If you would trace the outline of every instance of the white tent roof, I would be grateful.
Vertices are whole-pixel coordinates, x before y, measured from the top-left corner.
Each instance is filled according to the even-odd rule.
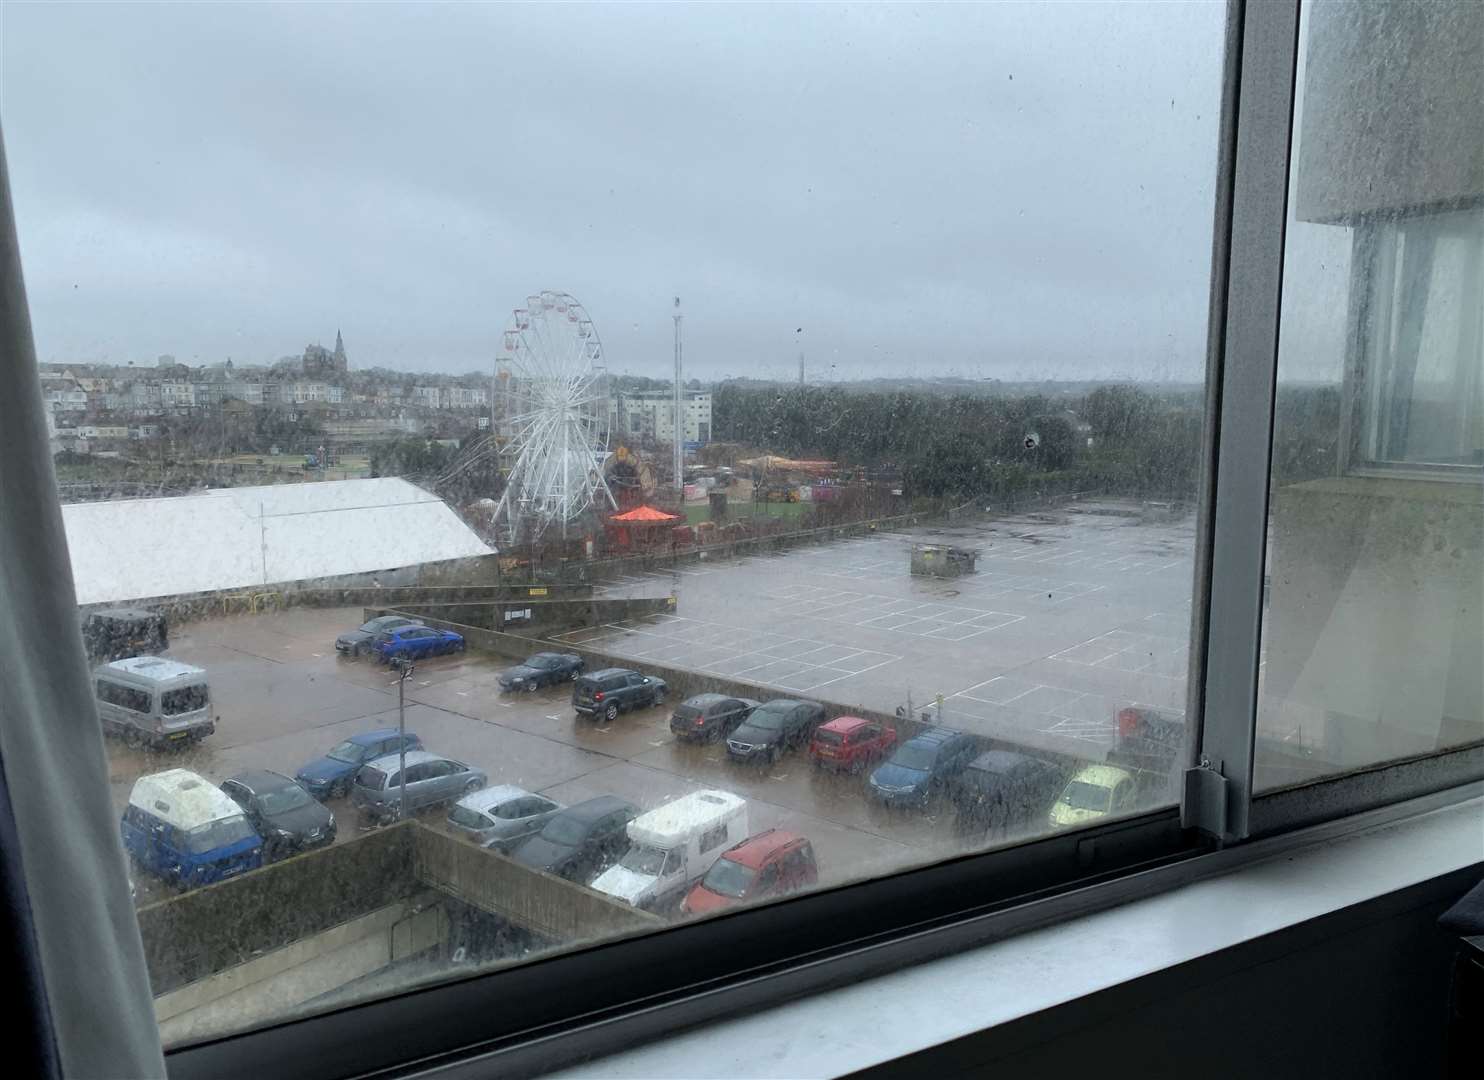
[[[67,504],[62,507],[78,602],[88,604],[236,589],[406,567],[427,562],[488,555],[493,551],[437,497],[398,477],[216,489],[188,496]]]

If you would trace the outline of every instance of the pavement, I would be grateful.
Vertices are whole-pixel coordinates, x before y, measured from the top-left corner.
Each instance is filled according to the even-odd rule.
[[[769,683],[787,695],[890,711],[909,700],[918,712],[943,694],[943,719],[953,726],[1098,758],[1111,740],[1117,707],[1130,701],[1183,709],[1194,530],[1190,521],[1153,525],[1114,504],[866,537],[785,553],[637,574],[603,583],[608,595],[652,595],[668,586],[679,595],[678,614],[579,631],[568,637],[622,656]],[[778,826],[807,834],[815,847],[822,884],[838,884],[965,851],[942,807],[925,813],[886,812],[864,797],[865,777],[819,773],[799,751],[766,768],[728,762],[721,744],[678,743],[668,730],[668,707],[634,711],[607,725],[575,716],[565,687],[524,694],[502,694],[494,680],[509,661],[471,652],[421,662],[406,687],[406,724],[429,749],[486,770],[492,783],[512,783],[570,804],[601,794],[621,795],[646,810],[691,790],[714,786],[747,797],[752,832]],[[147,752],[108,739],[111,790],[121,814],[135,778],[179,765],[219,781],[244,768],[268,768],[287,775],[353,733],[398,723],[397,684],[384,668],[335,656],[333,638],[362,621],[360,608],[290,610],[216,618],[171,627],[170,657],[207,668],[220,724],[214,736],[181,752]],[[924,541],[978,548],[978,573],[944,581],[909,575],[910,547]],[[343,839],[356,835],[356,816],[344,801],[332,802]],[[139,903],[159,897],[159,886],[140,880]]]
[[[633,574],[604,583],[611,596],[669,587],[679,597],[675,614],[574,631],[563,638],[642,663],[659,663],[765,683],[825,702],[880,710],[942,708],[943,723],[978,734],[1006,737],[1043,749],[1099,758],[1111,745],[1119,709],[1136,704],[1182,714],[1185,705],[1194,543],[1194,520],[1148,522],[1138,504],[1105,501],[1059,510],[878,534],[797,550]],[[950,544],[979,552],[976,573],[948,580],[910,574],[911,547],[920,543]]]
[[[406,688],[406,725],[431,750],[485,770],[493,783],[513,783],[569,804],[603,794],[621,795],[646,810],[692,790],[716,786],[748,798],[750,831],[779,827],[801,831],[813,841],[825,884],[876,874],[959,850],[937,815],[875,814],[860,792],[864,778],[818,773],[796,752],[768,770],[728,762],[721,744],[678,743],[668,730],[670,707],[635,710],[608,724],[575,716],[567,687],[503,694],[494,680],[509,661],[471,653],[420,662]],[[215,734],[183,751],[132,750],[117,739],[106,739],[113,804],[121,815],[134,782],[140,775],[175,767],[191,768],[217,783],[244,769],[266,768],[291,776],[298,767],[356,732],[398,725],[397,683],[386,670],[367,661],[338,660],[332,647],[335,635],[361,622],[361,608],[307,609],[200,621],[172,627],[170,657],[207,668],[220,723]],[[357,834],[358,820],[347,800],[332,800],[341,842]],[[139,905],[168,895],[159,882],[137,878]],[[425,819],[436,826],[444,812],[434,810]]]

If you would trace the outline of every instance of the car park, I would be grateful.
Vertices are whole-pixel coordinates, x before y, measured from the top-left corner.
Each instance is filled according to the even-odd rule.
[[[1002,835],[1011,830],[1039,824],[1064,787],[1068,771],[1062,766],[1035,756],[1006,750],[989,750],[973,759],[956,778],[950,790],[955,812],[955,829],[961,835]]]
[[[825,720],[825,710],[817,703],[788,699],[778,699],[759,706],[726,740],[728,758],[744,761],[774,762],[787,750],[808,744],[814,732]]]
[[[336,836],[336,824],[333,814],[295,781],[278,773],[266,770],[251,770],[236,774],[221,783],[221,790],[238,805],[263,841],[265,861],[331,844]]]
[[[573,708],[578,714],[603,718],[611,722],[623,711],[662,704],[668,688],[664,680],[642,674],[631,669],[609,668],[581,676],[574,683],[572,699]]]
[[[369,620],[356,629],[339,635],[335,642],[336,655],[356,658],[375,651],[375,639],[378,634],[406,626],[423,625],[417,620],[402,616],[384,615]]]
[[[636,806],[616,796],[600,796],[567,808],[552,817],[538,833],[528,838],[513,851],[512,857],[525,866],[550,873],[581,884],[587,884],[621,857],[630,845],[626,827],[639,814]]]
[[[133,786],[120,825],[123,848],[139,867],[184,890],[225,880],[262,866],[262,842],[241,808],[207,779],[187,769],[173,769],[140,777]]]
[[[324,756],[311,760],[296,771],[295,780],[317,799],[341,797],[348,794],[355,775],[363,765],[383,756],[397,753],[401,748],[411,751],[424,749],[418,734],[408,732],[403,736],[395,727],[356,734],[339,743]]]
[[[817,727],[810,743],[810,755],[814,767],[857,772],[875,764],[895,747],[897,740],[896,731],[887,725],[853,716],[839,716]]]
[[[670,719],[670,730],[679,740],[710,740],[728,735],[748,717],[760,705],[757,701],[714,693],[703,693],[687,699],[676,707]]]
[[[487,774],[462,762],[421,750],[405,753],[405,764],[400,754],[390,754],[365,764],[356,774],[351,789],[352,802],[363,817],[373,823],[396,819],[400,815],[403,793],[402,769],[406,771],[405,783],[406,815],[410,816],[428,808],[456,800],[487,785]]]
[[[812,846],[803,835],[779,829],[772,829],[751,837],[724,852],[686,896],[681,907],[682,913],[696,915],[717,911],[741,904],[787,894],[816,884],[818,879],[817,866]]]
[[[1049,813],[1049,826],[1054,829],[1093,823],[1111,815],[1127,812],[1134,808],[1137,792],[1136,777],[1131,771],[1116,765],[1102,764],[1089,764],[1082,767],[1067,783]]]
[[[576,680],[584,672],[585,662],[581,657],[574,654],[544,652],[532,655],[520,664],[501,672],[496,679],[502,690],[534,691],[542,687]]]
[[[466,646],[464,638],[456,632],[423,626],[406,626],[378,633],[375,638],[377,655],[380,662],[388,662],[392,660],[413,660],[464,651]]]
[[[478,790],[462,797],[449,810],[447,822],[453,832],[493,850],[507,852],[530,836],[540,831],[548,820],[563,809],[562,804],[513,785],[498,785]]]
[[[979,752],[972,736],[943,727],[929,727],[902,743],[888,760],[877,767],[871,775],[867,790],[877,801],[888,806],[925,808]]]
[[[216,728],[216,719],[212,713],[207,673],[201,668],[157,656],[140,656],[116,660],[94,669],[93,684],[100,724],[105,732],[120,736],[133,745],[146,745],[156,748],[184,746],[213,734]]]
[[[163,653],[168,646],[168,629],[166,617],[161,613],[135,608],[103,608],[87,612],[81,619],[82,637],[89,660],[94,663],[105,663],[130,657]]]
[[[630,845],[622,858],[592,881],[592,888],[630,905],[652,911],[668,911],[677,906],[691,886],[702,877],[722,851],[748,835],[747,801],[725,791],[706,790],[693,792],[640,815],[626,825]]]

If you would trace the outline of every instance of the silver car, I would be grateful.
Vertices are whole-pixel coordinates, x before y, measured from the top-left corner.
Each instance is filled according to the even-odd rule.
[[[484,787],[488,781],[486,773],[461,762],[422,750],[406,752],[406,795],[408,816],[427,808],[459,799]],[[388,754],[364,765],[356,775],[351,790],[352,803],[364,817],[376,822],[397,818],[402,789],[398,754]]]
[[[451,829],[475,842],[500,852],[507,852],[528,836],[540,831],[551,817],[563,808],[562,804],[511,785],[499,785],[477,791],[460,799],[449,811],[448,822]]]

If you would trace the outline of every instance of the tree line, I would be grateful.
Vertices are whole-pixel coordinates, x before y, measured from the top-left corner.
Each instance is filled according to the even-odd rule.
[[[962,498],[1003,496],[1012,499],[1063,491],[1095,491],[1180,502],[1195,498],[1200,476],[1205,396],[1198,388],[1155,390],[1129,385],[1101,386],[1077,397],[1055,398],[1040,394],[999,397],[914,391],[875,392],[836,387],[765,386],[724,383],[713,390],[714,437],[791,456],[825,459],[897,474],[907,496]],[[1338,387],[1279,387],[1274,453],[1275,483],[1289,483],[1333,471],[1339,398]]]

